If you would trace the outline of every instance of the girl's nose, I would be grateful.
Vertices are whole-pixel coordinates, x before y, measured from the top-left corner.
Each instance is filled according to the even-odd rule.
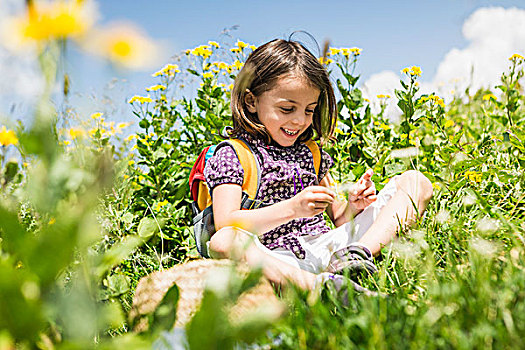
[[[300,111],[297,111],[297,112],[293,114],[293,118],[292,121],[296,124],[297,124],[301,125],[305,123],[306,119],[308,116],[304,113]]]

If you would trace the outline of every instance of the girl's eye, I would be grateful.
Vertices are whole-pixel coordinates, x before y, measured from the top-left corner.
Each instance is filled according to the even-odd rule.
[[[313,114],[314,112],[314,110],[306,110],[306,113],[309,114]]]
[[[293,107],[281,107],[281,110],[285,113],[291,113],[293,111]]]

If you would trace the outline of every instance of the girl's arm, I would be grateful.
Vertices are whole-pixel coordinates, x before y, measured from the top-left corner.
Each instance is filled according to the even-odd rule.
[[[292,198],[261,208],[250,210],[240,210],[242,191],[241,186],[234,184],[223,184],[213,188],[213,211],[215,226],[217,230],[227,226],[237,226],[259,235],[297,218],[306,217],[311,217],[323,212],[334,201],[335,193],[332,189],[322,186],[309,186]]]
[[[375,185],[371,180],[373,172],[370,168],[363,175],[355,185],[349,190],[348,201],[343,198],[336,197],[330,206],[327,207],[327,214],[336,227],[338,227],[349,221],[377,199]],[[328,172],[327,175],[321,180],[320,185],[330,188],[335,188],[336,183]]]

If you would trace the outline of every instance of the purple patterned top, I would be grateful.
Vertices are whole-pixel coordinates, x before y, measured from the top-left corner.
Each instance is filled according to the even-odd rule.
[[[325,151],[321,150],[321,162],[318,182],[315,172],[312,153],[304,143],[298,143],[289,147],[283,147],[273,143],[268,145],[263,138],[246,133],[240,136],[251,144],[261,166],[261,179],[259,191],[256,199],[262,201],[267,205],[276,203],[291,198],[305,187],[317,184],[327,173],[333,162],[331,158]],[[295,219],[263,234],[260,238],[261,242],[269,249],[284,248],[290,250],[300,259],[305,259],[305,251],[298,241],[297,237],[305,235],[322,235],[330,230],[321,213],[313,217]],[[204,173],[210,192],[218,185],[229,183],[242,185],[244,172],[233,148],[229,146],[223,146],[207,161]]]

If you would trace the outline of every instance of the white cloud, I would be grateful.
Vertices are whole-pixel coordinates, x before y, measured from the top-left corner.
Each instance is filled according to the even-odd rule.
[[[392,119],[396,119],[401,114],[401,110],[395,104],[390,102],[395,101],[394,89],[400,89],[401,87],[399,82],[400,78],[397,74],[391,71],[382,71],[382,72],[374,74],[365,82],[362,88],[363,96],[371,101],[370,105],[373,113],[378,113],[380,110],[380,104],[377,95],[387,95],[391,96],[385,112]]]
[[[525,10],[514,8],[506,9],[499,7],[480,8],[470,16],[464,23],[462,33],[469,42],[468,46],[463,49],[453,49],[449,51],[439,65],[433,81],[434,85],[456,86],[461,92],[470,84],[474,90],[484,87],[488,88],[498,83],[501,75],[509,66],[508,57],[515,53],[525,53]]]
[[[525,10],[516,8],[486,7],[477,10],[464,21],[462,32],[468,43],[464,49],[453,48],[445,56],[438,66],[435,76],[429,80],[421,82],[421,92],[426,93],[433,91],[446,98],[451,96],[452,89],[462,93],[470,84],[472,92],[482,87],[489,88],[499,83],[501,74],[509,68],[508,58],[515,53],[525,54]],[[371,77],[365,83],[367,94],[372,101],[377,101],[376,94],[383,94],[395,87],[394,78],[399,81],[400,73],[389,71],[384,71]]]

